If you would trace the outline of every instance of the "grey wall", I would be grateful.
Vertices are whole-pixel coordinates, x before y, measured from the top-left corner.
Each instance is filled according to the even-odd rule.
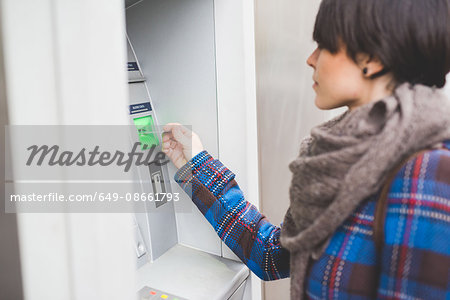
[[[311,127],[339,113],[346,109],[341,109],[325,112],[316,108],[314,104],[314,92],[312,88],[312,69],[306,65],[306,60],[310,53],[315,47],[312,37],[314,21],[320,4],[320,0],[305,1],[287,0],[283,1],[259,0],[255,3],[255,19],[257,91],[261,187],[261,210],[273,224],[278,224],[282,221],[289,204],[288,190],[290,184],[291,174],[288,169],[288,164],[296,157],[300,140],[309,133]],[[263,294],[267,300],[276,299],[289,299],[289,279],[263,283]],[[450,97],[450,73],[447,77],[448,83],[444,89]]]
[[[0,183],[0,239],[1,243],[0,252],[0,299],[23,299],[22,282],[20,264],[20,257],[17,225],[16,214],[5,214],[4,203],[5,187],[4,183],[5,157],[4,153],[5,145],[5,133],[4,126],[8,124],[7,108],[4,63],[2,37],[0,33],[0,122],[1,127],[0,136],[0,147],[1,151],[0,164],[1,176]],[[2,31],[0,26],[0,32]]]
[[[321,111],[314,106],[314,92],[312,88],[312,69],[306,65],[306,59],[316,46],[312,40],[312,29],[320,1],[316,0],[310,1],[284,0],[286,1],[258,0],[255,4],[255,17],[257,90],[259,140],[261,184],[261,210],[273,224],[279,224],[282,220],[289,203],[288,192],[291,176],[287,165],[296,157],[301,138],[309,133],[311,127],[323,121],[330,116],[329,112]],[[264,283],[263,291],[266,299],[289,299],[289,279]]]

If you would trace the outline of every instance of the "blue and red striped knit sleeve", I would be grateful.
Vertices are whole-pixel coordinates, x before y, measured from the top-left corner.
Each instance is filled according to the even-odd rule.
[[[390,190],[385,223],[385,241],[381,256],[381,275],[377,299],[450,299],[450,151],[444,150],[432,150],[424,153],[409,161],[397,175]]]
[[[203,151],[195,156],[185,165],[179,169],[175,175],[175,180],[184,189],[224,242],[258,277],[264,280],[274,280],[289,277],[289,252],[280,246],[280,227],[271,224],[264,215],[259,212],[255,206],[245,200],[242,192],[235,180],[235,175],[219,161],[212,158],[207,152]]]

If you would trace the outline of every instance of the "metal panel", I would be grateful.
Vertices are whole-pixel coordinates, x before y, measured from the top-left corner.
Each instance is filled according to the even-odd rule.
[[[178,242],[175,215],[175,210],[173,202],[167,203],[150,202],[152,203],[146,203],[146,215],[138,213],[136,217],[138,225],[144,232],[144,237],[147,247],[151,251],[138,259],[138,267],[142,266],[148,260],[152,261],[156,259]],[[140,67],[139,61],[129,40],[128,41],[128,63],[136,63],[132,69],[138,68],[138,71],[128,71],[129,91],[129,99],[130,105],[146,103],[148,104],[147,108],[140,114],[138,110],[130,114],[132,120],[137,117],[151,117],[155,123],[154,125],[158,126],[156,113],[146,82],[135,82],[139,77],[144,78]],[[140,184],[139,191],[146,193],[157,193],[153,187],[154,183],[154,173],[158,171],[152,163],[147,167],[143,166],[137,168],[138,178]],[[163,166],[158,168],[162,173],[162,181],[166,183],[163,188],[165,193],[172,193],[167,166]],[[137,132],[133,129],[133,142],[138,141]],[[155,150],[161,152],[161,140]],[[158,127],[151,130],[159,131]],[[156,136],[160,136],[159,132]]]
[[[126,10],[127,33],[132,44],[147,82],[152,99],[152,103],[160,124],[165,124],[169,122],[176,122],[192,126],[193,130],[199,134],[206,149],[217,158],[218,153],[215,55],[214,40],[214,13],[212,0],[173,0],[169,1],[159,0],[144,0]],[[183,194],[180,201],[175,204],[177,222],[178,242],[218,255],[221,254],[220,240],[213,229],[187,196]],[[182,193],[175,183],[172,187],[173,191]],[[175,170],[172,166],[169,173],[172,178]]]
[[[246,200],[259,207],[259,198],[258,141],[256,107],[255,56],[254,20],[254,6],[256,2],[249,0],[215,0],[216,59],[217,69],[219,137],[220,160],[236,174],[236,179],[244,194]],[[252,273],[251,277],[252,281],[248,294],[253,299],[261,299],[261,280]],[[225,258],[238,259],[224,243],[221,251]],[[229,115],[233,115],[233,122],[229,122]],[[274,123],[270,119],[268,123]]]
[[[148,264],[138,270],[137,288],[138,290],[145,286],[156,288],[165,292],[181,296],[188,299],[203,300],[221,300],[228,299],[242,284],[248,280],[250,271],[244,264],[213,255],[194,249],[180,245],[176,245],[152,264]]]

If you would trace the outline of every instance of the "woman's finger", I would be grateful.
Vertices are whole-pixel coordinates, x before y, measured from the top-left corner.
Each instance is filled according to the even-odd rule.
[[[166,132],[171,132],[173,128],[175,128],[179,126],[181,126],[181,124],[177,123],[167,123],[167,124],[163,126],[163,130]]]
[[[164,132],[173,132],[173,131],[178,129],[182,134],[190,134],[191,132],[190,130],[179,123],[169,123],[164,126],[163,127]]]
[[[164,132],[162,135],[162,141],[165,142],[170,141],[173,137],[173,136],[172,132]]]
[[[180,128],[174,128],[173,131],[172,130],[175,140],[185,147],[189,147],[192,143],[192,139],[188,136],[183,133]]]

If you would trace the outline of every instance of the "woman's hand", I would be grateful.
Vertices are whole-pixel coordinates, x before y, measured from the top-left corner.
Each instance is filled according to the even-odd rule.
[[[178,169],[188,162],[190,159],[199,153],[204,150],[203,146],[200,139],[198,135],[178,123],[167,123],[163,128],[164,131],[162,140],[163,142],[162,146],[162,150],[170,159]]]

